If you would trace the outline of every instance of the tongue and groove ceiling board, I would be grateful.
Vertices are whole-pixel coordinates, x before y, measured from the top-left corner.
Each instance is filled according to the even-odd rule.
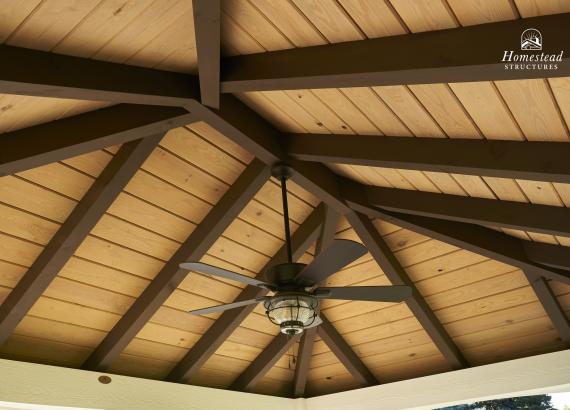
[[[0,350],[1,357],[79,368],[174,253],[255,157],[201,121],[169,131]],[[250,92],[237,96],[281,131],[297,133],[502,140],[569,142],[570,77],[529,80]],[[373,223],[451,339],[472,366],[566,348],[522,270],[377,219]],[[405,0],[223,0],[221,14],[222,56],[232,56],[413,33],[570,12],[570,2],[558,0],[417,1]],[[0,42],[9,45],[104,61],[185,73],[197,73],[197,56],[191,2],[186,0],[28,0],[0,2]],[[10,293],[120,147],[114,146],[0,178],[0,300]],[[449,365],[405,303],[394,304],[329,300],[322,305],[324,314],[362,362],[381,383],[449,371]],[[109,372],[163,380],[220,315],[192,316],[186,311],[232,301],[244,288],[237,283],[191,272],[111,365]],[[340,164],[328,164],[334,172],[368,185],[564,207],[570,206],[570,184]],[[276,179],[268,180],[201,260],[254,277],[284,244],[280,191]],[[278,334],[278,329],[267,321],[259,305],[190,379],[195,384],[228,389]],[[0,134],[106,107],[112,103],[2,94],[0,98]],[[316,336],[309,365],[305,394],[312,396],[359,387],[354,378],[320,337]],[[289,396],[292,391],[298,343],[294,344],[250,390],[257,393]],[[327,286],[390,285],[389,281],[369,253],[326,280]],[[292,182],[289,187],[291,227],[295,232],[321,201]],[[570,246],[570,238],[491,226],[523,240]],[[548,281],[563,311],[570,313],[570,286]],[[346,220],[339,221],[336,237],[361,241]],[[300,258],[304,263],[313,259],[314,245]]]

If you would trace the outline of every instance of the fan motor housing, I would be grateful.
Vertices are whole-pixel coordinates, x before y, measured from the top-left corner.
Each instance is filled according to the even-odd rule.
[[[294,290],[298,287],[295,283],[295,277],[305,268],[306,264],[298,263],[285,263],[271,267],[265,274],[267,280],[271,283],[275,283],[279,285],[280,289],[285,290]]]

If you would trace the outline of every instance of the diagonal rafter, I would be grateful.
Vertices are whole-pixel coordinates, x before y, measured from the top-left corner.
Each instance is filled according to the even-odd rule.
[[[202,104],[215,108],[219,107],[220,83],[220,40],[221,0],[192,0],[196,45],[201,98]]]
[[[295,367],[293,386],[293,397],[303,397],[305,392],[308,371],[313,349],[314,341],[318,329],[314,327],[305,330],[301,336],[299,347],[298,356]],[[334,239],[339,216],[332,208],[326,206],[324,221],[321,228],[319,236],[317,240],[315,253],[319,254],[321,250],[330,245]]]
[[[378,380],[376,378],[365,365],[334,327],[327,318],[321,315],[322,322],[318,327],[318,334],[360,385],[365,386],[369,386],[378,384]]]
[[[198,81],[195,76],[76,57],[68,56],[5,45],[0,45],[0,93],[61,98],[140,104],[175,106],[181,107],[199,97]]]
[[[281,333],[272,340],[272,341],[260,354],[232,384],[230,388],[235,390],[244,391],[250,390],[267,372],[292,345],[299,339],[300,335],[286,335]]]
[[[71,257],[99,220],[161,140],[163,133],[130,142],[122,146],[50,241],[0,307],[0,344],[4,343],[18,324]]]
[[[224,58],[222,62],[222,92],[229,93],[253,91],[302,89],[436,83],[543,78],[545,74],[539,70],[523,70],[505,69],[505,63],[501,61],[505,53],[512,49],[515,55],[520,45],[518,40],[525,29],[533,27],[541,31],[544,37],[550,40],[543,50],[549,54],[558,54],[568,46],[565,39],[570,37],[570,13],[536,17],[443,30],[292,49]],[[567,76],[570,72],[570,67],[567,63],[568,57],[564,55],[556,70],[552,72],[552,76]],[[485,47],[466,47],[466,44],[485,44]]]
[[[202,257],[265,183],[267,182],[270,176],[269,168],[255,158],[242,173],[234,183],[160,271],[135,302],[83,364],[83,369],[100,370],[107,369],[183,280],[189,272],[180,268],[178,264],[191,260],[198,260]]]
[[[554,235],[570,236],[570,209],[563,207],[479,198],[409,190],[371,186],[366,188],[366,196],[369,203],[387,210],[463,222],[495,226]]]
[[[570,322],[564,310],[560,305],[547,280],[542,277],[529,272],[524,272],[537,297],[558,333],[561,339],[566,345],[568,347],[570,347]]]
[[[559,142],[539,141],[524,141],[482,140],[426,138],[406,138],[387,136],[353,135],[287,134],[286,141],[290,155],[300,160],[328,163],[338,163],[367,166],[454,173],[482,176],[488,176],[558,182],[570,182],[570,165],[567,159],[570,155],[570,147]]]
[[[152,135],[167,131],[170,129],[189,124],[195,121],[195,117],[183,108],[152,106],[128,104],[117,105],[27,128],[6,133],[0,135],[0,144],[3,148],[0,152],[0,175],[7,175],[33,168],[114,145],[125,143],[139,138],[143,135]],[[50,136],[57,136],[57,138],[47,138]]]
[[[467,361],[439,321],[399,262],[368,217],[360,213],[352,212],[347,215],[349,222],[382,270],[393,285],[405,285],[412,288],[412,296],[405,302],[447,361],[453,370],[464,368],[469,366]]]
[[[225,311],[205,333],[176,366],[167,377],[167,381],[182,382],[187,383],[190,379],[214,353],[240,324],[254,309],[255,305]],[[311,213],[292,236],[292,252],[294,260],[298,260],[318,237],[325,216],[324,204],[321,204]],[[280,249],[261,271],[258,277],[263,277],[265,271],[274,265],[286,262],[287,258],[287,250],[285,245]],[[264,289],[251,286],[247,286],[235,300],[245,300],[265,295],[269,292]]]

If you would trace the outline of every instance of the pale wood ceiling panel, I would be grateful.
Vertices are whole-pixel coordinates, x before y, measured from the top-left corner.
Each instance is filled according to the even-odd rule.
[[[533,141],[569,141],[568,132],[558,111],[557,106],[546,80],[540,79],[536,80],[527,80],[497,81],[495,83],[500,92],[521,128],[527,139]]]
[[[420,2],[412,0],[391,0],[392,4],[407,26],[413,33],[420,32],[453,28],[459,25],[456,19],[445,0],[428,0]]]
[[[524,18],[536,16],[570,12],[570,4],[565,0],[514,0],[517,7],[522,17]]]
[[[518,18],[518,12],[510,0],[474,0],[470,1],[452,0],[447,0],[456,17],[457,17],[462,26],[467,26],[487,23],[492,22],[511,20]]]
[[[401,20],[400,16],[396,13],[390,2],[386,0],[371,1],[367,0],[340,0],[339,2],[368,38],[372,38],[406,34],[408,30]]]
[[[452,89],[485,137],[491,139],[516,140],[520,140],[525,139],[518,127],[493,83],[485,82],[478,82],[474,83],[453,83],[449,84]],[[496,124],[501,124],[501,127],[497,127]]]

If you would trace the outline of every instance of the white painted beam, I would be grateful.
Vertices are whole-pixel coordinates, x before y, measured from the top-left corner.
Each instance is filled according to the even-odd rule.
[[[463,403],[509,397],[521,396],[566,391],[570,391],[570,350],[557,352],[508,361],[408,380],[306,399],[306,410],[350,410],[433,409]]]
[[[160,409],[177,410],[215,410],[219,409],[246,410],[296,410],[295,401],[290,399],[180,384],[124,376],[110,375],[112,383],[102,384],[98,380],[101,373],[6,360],[0,360],[0,402],[19,403],[89,409],[122,410],[156,410]]]

